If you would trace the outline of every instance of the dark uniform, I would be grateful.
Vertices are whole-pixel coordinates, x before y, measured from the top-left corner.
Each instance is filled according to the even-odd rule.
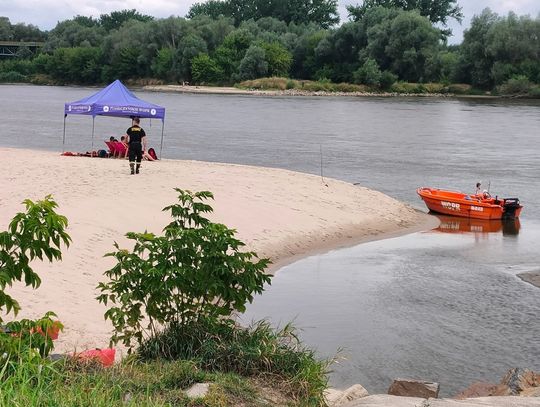
[[[129,161],[131,169],[131,173],[139,173],[141,163],[143,154],[142,145],[142,140],[146,135],[144,131],[138,124],[135,124],[127,130],[126,133],[129,137]],[[136,160],[136,170],[134,170],[135,162]]]

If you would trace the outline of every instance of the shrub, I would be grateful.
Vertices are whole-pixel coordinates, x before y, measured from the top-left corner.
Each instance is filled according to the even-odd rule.
[[[379,85],[381,89],[386,90],[390,89],[392,86],[398,79],[397,75],[394,74],[388,71],[385,71],[381,73]]]
[[[355,92],[364,93],[368,91],[368,87],[364,85],[360,85],[345,83],[334,84],[334,89],[337,91],[347,93],[351,93]]]
[[[377,63],[374,59],[370,58],[356,71],[355,71],[353,75],[355,83],[379,87],[382,73]]]
[[[419,94],[424,93],[426,92],[426,88],[421,84],[404,82],[397,82],[392,85],[390,89],[394,92],[398,93],[411,94]]]
[[[213,83],[221,81],[223,78],[223,72],[216,61],[210,57],[206,54],[199,54],[198,56],[194,57],[191,61],[192,78],[195,83]]]
[[[0,233],[0,324],[3,320],[1,315],[12,313],[16,316],[20,309],[18,301],[5,292],[6,287],[11,286],[17,281],[24,281],[25,285],[37,289],[41,283],[41,279],[33,270],[31,264],[36,259],[60,260],[62,256],[60,249],[62,244],[68,246],[71,240],[69,235],[64,231],[67,226],[67,219],[54,211],[58,204],[48,195],[44,200],[35,202],[28,199],[24,201],[26,212],[17,213],[10,223],[7,230]],[[20,358],[33,359],[35,354],[39,352],[41,356],[47,355],[52,348],[52,341],[48,333],[55,324],[60,330],[63,325],[52,320],[54,313],[48,312],[41,319],[34,321],[25,319],[20,321],[11,321],[0,328],[0,354],[14,363]]]
[[[115,242],[116,251],[106,255],[117,259],[117,265],[104,273],[111,281],[97,285],[102,294],[97,299],[106,305],[115,304],[105,312],[105,318],[111,321],[115,330],[111,339],[112,344],[122,341],[131,354],[135,341],[140,345],[146,338],[156,336],[161,329],[172,325],[182,327],[204,318],[216,324],[227,323],[233,311],[244,311],[246,303],[252,301],[254,293],[261,293],[265,283],[270,282],[270,277],[263,272],[269,263],[268,258],[252,262],[257,256],[252,252],[241,252],[244,243],[234,238],[235,231],[221,224],[211,222],[202,215],[213,211],[204,201],[214,197],[209,191],[195,192],[176,189],[179,194],[179,204],[168,206],[163,210],[170,211],[173,221],[165,227],[163,236],[157,236],[151,233],[127,233],[127,238],[136,242],[132,251],[121,249]]]
[[[0,82],[9,82],[13,83],[24,82],[27,80],[26,76],[18,72],[12,71],[8,71],[10,72],[0,72]]]
[[[265,77],[267,78],[262,78],[241,82],[238,86],[242,88],[256,89],[275,90],[286,90],[289,82],[292,82],[293,86],[295,81],[292,81],[289,79],[278,77]]]
[[[529,92],[529,96],[533,98],[540,98],[540,86],[536,85],[531,88]]]
[[[240,63],[238,70],[238,76],[241,80],[245,80],[258,78],[266,76],[268,72],[268,63],[265,58],[266,58],[264,49],[255,45],[251,45],[247,51],[244,57]]]
[[[11,311],[16,315],[20,309],[19,303],[5,292],[6,286],[10,286],[16,281],[20,281],[24,279],[25,285],[36,289],[41,285],[41,280],[31,267],[31,262],[35,259],[42,260],[46,257],[50,262],[62,259],[60,248],[62,243],[68,247],[71,240],[65,230],[68,220],[63,216],[59,215],[54,211],[58,204],[48,195],[43,201],[34,202],[28,199],[24,201],[26,212],[17,213],[10,223],[7,231],[0,232],[0,270],[2,277],[0,281],[0,309],[8,315]],[[0,315],[0,322],[4,321]]]
[[[287,76],[291,67],[293,58],[291,53],[282,45],[278,42],[273,42],[271,43],[262,43],[260,48],[263,48],[265,52],[265,58],[268,64],[268,73],[273,76]]]
[[[528,78],[524,75],[518,75],[513,77],[507,81],[502,85],[498,89],[501,94],[510,95],[527,95],[532,88],[532,85]]]
[[[322,80],[316,81],[307,81],[303,82],[303,89],[307,91],[316,92],[329,92],[333,91],[333,89],[332,85],[328,80],[323,78]]]
[[[448,89],[444,84],[440,83],[425,83],[423,85],[426,91],[433,94],[436,93],[445,93],[449,90]]]
[[[167,329],[145,342],[139,349],[139,355],[144,359],[157,359],[176,360],[180,359],[197,360],[201,369],[223,372],[231,372],[243,375],[267,375],[276,376],[289,383],[289,393],[294,397],[309,401],[306,405],[322,405],[322,395],[327,386],[327,373],[329,362],[316,360],[314,352],[301,345],[293,328],[289,325],[279,330],[273,330],[266,321],[261,321],[248,328],[240,328],[231,321],[218,325],[204,318],[186,325],[169,325]]]
[[[472,86],[468,84],[451,84],[448,86],[448,90],[450,93],[459,94],[468,94],[472,91]]]

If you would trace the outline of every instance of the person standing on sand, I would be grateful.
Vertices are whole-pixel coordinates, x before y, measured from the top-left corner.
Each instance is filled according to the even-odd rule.
[[[140,120],[137,116],[132,119],[132,126],[126,131],[127,137],[127,143],[129,147],[129,163],[131,171],[131,175],[135,174],[139,174],[140,170],[141,162],[144,152],[146,149],[146,135],[144,130],[139,126]]]

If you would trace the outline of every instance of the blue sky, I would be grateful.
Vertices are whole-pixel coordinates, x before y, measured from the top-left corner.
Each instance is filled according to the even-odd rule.
[[[135,9],[144,14],[148,14],[159,18],[171,16],[184,16],[195,1],[177,0],[94,0],[90,2],[85,2],[62,0],[0,0],[0,16],[7,16],[12,23],[22,22],[37,25],[40,29],[47,30],[54,28],[57,22],[71,18],[77,15],[81,15],[97,17],[101,14],[124,9]],[[484,8],[488,7],[498,14],[506,15],[509,11],[513,11],[520,15],[529,14],[534,17],[540,14],[540,0],[458,0],[465,16],[462,24],[453,21],[449,24],[455,35],[450,39],[450,43],[458,43],[462,41],[463,30],[469,27],[472,16],[481,12]],[[338,0],[340,14],[343,21],[347,19],[346,4],[357,4],[358,0]]]

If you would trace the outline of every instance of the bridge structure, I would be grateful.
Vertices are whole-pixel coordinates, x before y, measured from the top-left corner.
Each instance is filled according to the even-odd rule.
[[[36,53],[38,49],[44,46],[45,42],[35,42],[13,41],[0,41],[0,57],[13,57],[17,56],[17,52],[24,47],[28,49],[33,53]]]

